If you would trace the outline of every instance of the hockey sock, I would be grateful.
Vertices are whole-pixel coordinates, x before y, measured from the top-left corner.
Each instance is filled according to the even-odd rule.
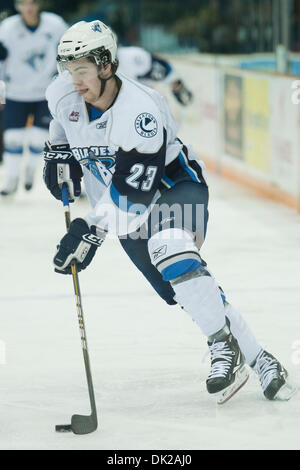
[[[237,310],[233,308],[230,304],[226,303],[225,308],[225,313],[230,322],[230,328],[233,334],[238,341],[240,348],[243,353],[245,357],[246,363],[250,365],[255,359],[259,353],[262,348],[258,342],[252,331],[249,327],[246,322]]]
[[[10,191],[17,184],[19,177],[21,168],[22,156],[20,153],[15,154],[13,153],[8,152],[4,152],[3,158],[4,162],[5,181],[4,182],[5,188]]]
[[[172,286],[176,294],[175,299],[192,318],[201,329],[205,336],[211,336],[224,327],[226,319],[224,306],[216,280],[210,276],[202,275],[198,277],[194,277],[184,282],[179,283]]]

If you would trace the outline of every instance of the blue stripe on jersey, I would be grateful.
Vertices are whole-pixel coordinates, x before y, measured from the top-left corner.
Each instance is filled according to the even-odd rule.
[[[4,150],[5,152],[13,154],[22,154],[23,152],[23,147],[5,147]]]
[[[110,193],[112,200],[116,206],[120,209],[124,211],[133,213],[142,214],[146,211],[147,207],[143,204],[139,203],[134,203],[128,200],[126,196],[122,196],[113,184],[111,184],[110,189]]]
[[[162,179],[161,177],[163,184],[164,182],[167,186],[172,187],[176,184],[171,180],[171,179],[167,177],[165,173],[162,175]]]
[[[196,176],[195,172],[192,168],[188,166],[186,159],[182,152],[180,152],[178,156],[180,161],[180,163],[183,169],[189,174],[193,181],[198,182],[200,182],[199,178]]]
[[[194,259],[186,259],[177,262],[163,269],[161,273],[164,281],[169,281],[174,279],[182,275],[183,274],[193,271],[197,269],[203,269],[201,264],[200,261],[198,261]]]

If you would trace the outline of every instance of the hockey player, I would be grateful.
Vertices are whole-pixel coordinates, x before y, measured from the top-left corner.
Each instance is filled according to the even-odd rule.
[[[59,39],[68,26],[59,15],[47,12],[40,13],[39,0],[17,0],[15,6],[19,14],[4,19],[0,26],[0,61],[4,62],[4,79],[6,83],[6,102],[2,116],[3,126],[4,152],[3,158],[6,181],[1,193],[3,197],[16,191],[20,175],[26,123],[29,115],[33,116],[33,124],[30,130],[28,138],[29,156],[25,172],[25,190],[30,190],[33,183],[34,173],[47,136],[50,119],[49,112],[45,98],[45,91],[56,71],[56,50]]]
[[[188,105],[192,100],[192,93],[187,88],[170,63],[164,59],[153,54],[140,47],[132,46],[122,46],[118,48],[117,55],[118,63],[119,61],[118,71],[135,80],[143,82],[148,85],[152,82],[163,82],[170,86],[171,91],[177,102],[184,106]]]
[[[82,176],[92,209],[86,216],[73,220],[67,233],[61,240],[54,258],[55,271],[64,274],[71,274],[71,261],[76,260],[78,272],[87,267],[108,233],[117,235],[124,250],[161,297],[170,305],[179,304],[192,318],[207,338],[211,356],[211,370],[207,380],[207,391],[217,396],[218,403],[224,403],[245,384],[248,378],[248,363],[258,374],[266,399],[288,399],[296,391],[287,383],[287,372],[277,359],[263,349],[239,313],[229,303],[198,252],[205,238],[208,215],[208,189],[204,176],[203,164],[191,147],[186,147],[176,136],[176,126],[164,99],[155,91],[127,78],[117,71],[116,44],[110,29],[99,21],[86,22],[82,21],[73,26],[63,35],[58,48],[59,77],[48,87],[46,95],[53,118],[50,125],[50,139],[44,151],[44,179],[48,188],[57,199],[61,199],[62,184],[66,184],[71,202],[80,195],[80,184]]]

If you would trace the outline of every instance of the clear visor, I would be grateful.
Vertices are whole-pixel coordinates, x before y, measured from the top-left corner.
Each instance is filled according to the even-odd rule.
[[[97,78],[99,74],[99,66],[94,62],[92,62],[86,58],[75,60],[59,60],[57,65],[59,74],[67,80],[72,80],[73,83],[84,81],[88,81],[92,79]]]

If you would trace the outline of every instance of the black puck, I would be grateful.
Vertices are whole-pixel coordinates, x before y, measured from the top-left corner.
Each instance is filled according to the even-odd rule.
[[[70,424],[68,425],[56,425],[55,428],[56,432],[71,432],[72,430],[72,428]]]

